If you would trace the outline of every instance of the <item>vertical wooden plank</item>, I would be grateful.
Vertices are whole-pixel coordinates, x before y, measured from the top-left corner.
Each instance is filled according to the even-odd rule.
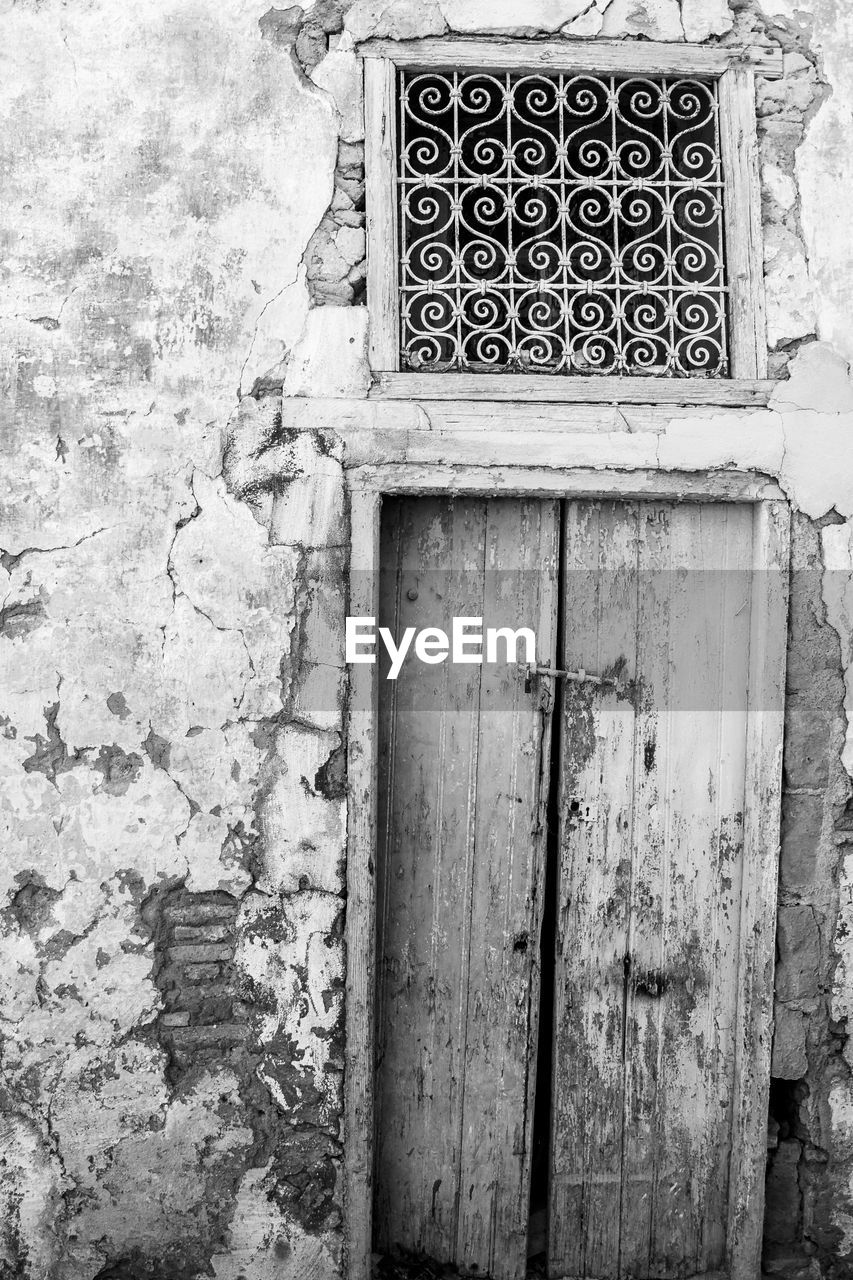
[[[425,664],[410,657],[395,683],[385,680],[387,660],[381,665],[381,700],[393,699],[393,715],[383,713],[380,757],[389,789],[386,830],[380,832],[378,859],[385,906],[378,941],[380,1002],[384,1012],[378,1040],[377,1247],[390,1252],[402,1247],[446,1262],[454,1258],[459,1208],[459,1169],[471,908],[477,729],[481,667]],[[482,614],[485,504],[481,499],[458,503],[441,498],[400,502],[399,527],[382,524],[380,620],[399,638],[406,627],[449,627],[451,616]],[[395,573],[386,573],[383,566],[396,563]]]
[[[549,1219],[549,1276],[609,1277],[617,1276],[622,1162],[623,1038],[623,997],[631,859],[634,717],[630,691],[635,674],[637,589],[636,565],[637,511],[636,504],[571,502],[566,505],[564,536],[565,637],[562,658],[567,668],[617,673],[624,683],[620,693],[587,685],[567,685],[563,691],[561,779],[559,809],[560,862],[555,985],[551,1176]]]
[[[545,873],[545,825],[550,754],[550,687],[542,690],[547,702],[538,704],[516,668],[501,664],[484,666],[481,680],[471,929],[457,1261],[462,1270],[475,1269],[497,1280],[520,1280],[525,1274],[539,995],[539,936]],[[556,502],[532,500],[488,503],[483,611],[484,627],[529,625],[536,633],[540,661],[550,663],[555,658],[559,508]]]
[[[554,1140],[549,1270],[551,1277],[670,1277],[731,1274],[733,1280],[753,1280],[757,1268],[767,1082],[778,814],[778,774],[746,708],[759,682],[759,700],[781,698],[780,654],[785,644],[784,597],[777,572],[752,576],[752,565],[780,563],[782,535],[753,530],[753,508],[749,505],[620,504],[616,516],[635,530],[632,543],[622,540],[623,568],[633,567],[634,594],[603,606],[601,581],[567,596],[566,665],[606,670],[601,636],[612,643],[629,619],[636,655],[630,688],[636,715],[626,736],[605,730],[622,763],[609,771],[606,748],[584,728],[590,721],[601,735],[607,706],[573,694],[564,722],[560,919],[557,960]],[[610,812],[627,777],[625,837],[573,830],[566,814],[566,796],[586,786],[577,807],[601,825],[603,804]],[[570,504],[566,533],[567,567],[575,563],[577,546],[604,545],[597,504]],[[623,983],[614,981],[615,937],[622,940]],[[761,732],[781,735],[781,701]],[[755,868],[748,870],[750,830]],[[617,885],[614,870],[627,862]],[[765,815],[758,830],[755,806]]]
[[[673,520],[673,562],[689,566],[686,576],[677,575],[673,615],[673,702],[669,712],[673,762],[671,866],[663,973],[668,984],[662,1009],[664,1058],[659,1087],[660,1138],[655,1197],[656,1211],[652,1261],[665,1274],[675,1273],[683,1258],[692,1258],[696,1272],[721,1270],[725,1264],[734,1049],[745,795],[746,716],[751,588],[752,508],[745,506],[703,504],[678,508]],[[679,1147],[689,1155],[679,1162]]]
[[[391,691],[385,683],[380,752],[388,797],[377,851],[383,906],[379,927],[379,1002],[376,1233],[376,1248],[391,1252],[402,1248],[509,1280],[524,1274],[531,1020],[535,1003],[536,927],[541,867],[539,826],[542,716],[520,670],[409,661]],[[554,503],[432,499],[401,502],[396,523],[383,523],[383,562],[396,567],[381,583],[380,617],[398,633],[406,626],[439,626],[449,631],[451,617],[502,613],[500,623],[517,627],[519,606],[541,634],[552,629],[557,524]]]
[[[646,503],[639,506],[637,572],[639,602],[636,619],[636,656],[633,824],[623,1016],[625,1027],[623,1049],[624,1091],[622,1102],[623,1150],[619,1234],[619,1274],[648,1276],[652,1250],[656,1160],[659,1138],[656,1128],[657,1083],[661,1056],[661,1030],[658,1001],[650,992],[661,968],[670,813],[666,801],[669,755],[662,745],[665,741],[664,708],[669,705],[671,668],[669,660],[671,619],[670,503]]]
[[[635,1050],[626,1054],[628,1100],[626,1134],[641,1116],[651,1180],[638,1199],[627,1169],[623,1214],[623,1263],[628,1269],[661,1277],[715,1272],[725,1263],[728,1167],[742,842],[749,607],[748,559],[751,546],[751,509],[720,505],[662,507],[666,567],[651,594],[667,602],[667,635],[642,636],[638,670],[652,672],[653,710],[642,740],[642,767],[649,784],[645,797],[639,785],[637,804],[649,806],[642,824],[657,855],[638,848],[628,1026],[637,1037]]]
[[[370,315],[369,355],[371,370],[393,372],[399,369],[398,244],[396,204],[396,68],[389,59],[368,58],[364,63],[365,163],[367,246],[367,299]]]
[[[377,688],[375,665],[355,665],[350,671],[347,741],[348,798],[346,947],[347,953],[346,993],[345,1104],[345,1184],[347,1273],[349,1280],[371,1280],[371,1249],[374,1070],[374,1026],[373,1015],[375,934],[374,853],[376,844]],[[350,608],[353,615],[376,616],[378,598],[380,494],[371,491],[353,490],[350,495]]]
[[[739,959],[739,992],[734,1093],[736,1100],[730,1187],[729,1244],[731,1280],[752,1280],[759,1268],[763,1214],[766,1153],[766,1120],[769,1088],[780,818],[789,555],[789,509],[784,502],[757,503],[753,549],[754,582],[751,623],[746,787],[749,803],[745,814],[742,919]]]
[[[735,63],[727,69],[718,81],[720,141],[724,187],[724,215],[727,273],[729,289],[729,328],[730,374],[733,378],[763,378],[767,376],[767,347],[764,300],[761,200],[755,116],[755,77],[753,68],[745,63]]]

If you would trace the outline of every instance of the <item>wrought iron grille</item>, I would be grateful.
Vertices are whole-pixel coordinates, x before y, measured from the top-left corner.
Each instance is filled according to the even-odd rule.
[[[399,72],[398,161],[401,368],[425,371],[461,370],[710,377],[727,373],[726,294],[717,91],[713,80],[553,74],[421,72]]]

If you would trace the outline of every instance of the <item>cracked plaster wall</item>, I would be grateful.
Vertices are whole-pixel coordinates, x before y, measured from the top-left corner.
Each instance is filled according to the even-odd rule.
[[[853,1250],[853,1093],[845,1026],[853,993],[852,870],[846,813],[853,759],[853,479],[849,236],[837,211],[853,204],[851,18],[841,0],[527,0],[355,0],[274,9],[244,0],[153,0],[145,6],[7,2],[2,7],[3,170],[6,180],[2,303],[3,596],[0,629],[3,824],[2,1001],[4,1140],[0,1275],[31,1277],[334,1276],[340,1273],[344,794],[342,771],[342,580],[346,551],[340,420],[382,428],[382,410],[367,403],[361,110],[354,42],[372,35],[406,38],[449,31],[698,40],[773,39],[786,50],[785,79],[759,89],[770,345],[773,372],[792,375],[763,413],[678,417],[656,431],[627,410],[607,430],[577,429],[569,460],[597,467],[756,468],[780,479],[802,523],[795,545],[817,581],[792,644],[807,666],[818,624],[829,673],[799,754],[826,759],[827,777],[785,784],[821,807],[788,843],[813,867],[808,879],[783,885],[779,1021],[784,1073],[801,1096],[779,1176],[796,1201],[799,1230],[770,1260],[809,1275],[842,1275]],[[413,448],[442,449],[424,406],[394,406],[396,428],[411,414]],[[815,691],[791,688],[790,717]],[[796,986],[811,963],[819,991]]]

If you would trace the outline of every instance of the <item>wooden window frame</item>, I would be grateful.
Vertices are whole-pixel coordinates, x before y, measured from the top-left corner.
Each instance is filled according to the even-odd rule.
[[[379,531],[383,496],[438,494],[744,502],[756,505],[752,558],[757,574],[750,638],[745,815],[734,1095],[727,1248],[729,1280],[754,1280],[760,1268],[772,1027],[783,727],[790,510],[781,490],[765,476],[750,472],[683,473],[642,469],[620,472],[499,465],[407,463],[402,448],[381,465],[352,465],[345,473],[349,497],[351,540],[349,613],[376,617],[378,605]],[[347,754],[349,795],[347,844],[345,1116],[345,1255],[347,1280],[371,1280],[376,928],[375,885],[378,766],[378,669],[372,664],[350,668]]]
[[[364,62],[367,237],[367,296],[370,320],[369,359],[375,381],[370,395],[383,398],[485,398],[597,403],[601,402],[747,405],[766,403],[775,383],[767,379],[760,193],[755,113],[755,74],[774,79],[782,74],[782,53],[761,48],[701,46],[628,41],[524,41],[438,38],[413,41],[370,41],[358,47]],[[399,372],[398,243],[396,201],[396,74],[398,69],[440,68],[713,76],[719,83],[720,139],[724,181],[724,236],[729,295],[730,378],[669,378],[448,372],[427,374]]]

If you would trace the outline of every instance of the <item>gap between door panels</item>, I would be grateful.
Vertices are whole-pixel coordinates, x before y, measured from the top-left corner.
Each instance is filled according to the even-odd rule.
[[[559,866],[560,761],[562,752],[563,720],[563,685],[555,680],[550,712],[543,709],[543,717],[551,714],[551,732],[540,737],[543,758],[539,769],[542,785],[547,787],[544,894],[539,945],[540,982],[532,1139],[529,1230],[527,1254],[529,1275],[546,1276],[552,1093],[552,1054],[556,959],[555,952]],[[564,532],[565,502],[560,500],[558,508],[557,612],[554,643],[555,651],[550,660],[554,667],[560,667],[564,651],[566,594],[564,587],[566,555]]]

